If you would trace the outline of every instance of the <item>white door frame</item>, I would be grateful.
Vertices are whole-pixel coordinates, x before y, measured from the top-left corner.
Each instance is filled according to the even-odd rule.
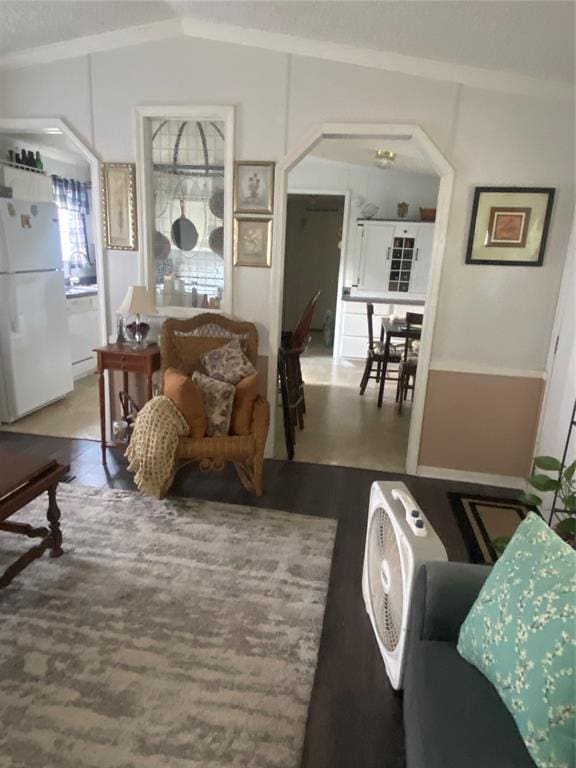
[[[570,303],[574,289],[570,281],[570,275],[574,268],[574,261],[576,257],[576,209],[575,207],[566,258],[563,266],[558,299],[546,364],[545,375],[545,388],[540,411],[540,416],[534,450],[534,456],[538,456],[541,450],[542,434],[546,425],[546,420],[549,415],[551,391],[554,383],[557,365],[557,349],[561,334],[567,334],[574,333],[574,327],[569,326],[574,318],[568,313],[575,310]],[[569,425],[569,417],[564,425],[560,425],[567,433]],[[564,442],[566,434],[560,436],[560,445]],[[569,378],[575,390],[576,384]]]
[[[309,188],[297,187],[299,188],[287,190],[287,195],[322,195],[343,197],[344,201],[341,245],[339,261],[338,278],[336,301],[335,324],[333,350],[332,358],[340,356],[336,354],[339,349],[341,318],[341,302],[338,300],[341,295],[343,286],[345,266],[347,257],[347,242],[349,227],[349,219],[351,200],[351,191],[347,189],[342,190]],[[338,340],[338,347],[336,343]]]
[[[285,245],[287,189],[287,178],[289,171],[313,149],[322,139],[367,138],[389,139],[401,137],[414,142],[430,161],[440,179],[435,230],[426,304],[426,322],[423,329],[417,371],[405,471],[410,474],[417,474],[419,453],[428,375],[432,349],[442,268],[444,259],[449,215],[454,179],[454,169],[421,127],[413,124],[326,123],[315,126],[276,166],[274,232],[271,284],[271,308],[270,313],[268,398],[271,404],[271,424],[268,442],[268,455],[271,455],[275,430],[277,386],[276,375],[278,349],[281,335]]]
[[[0,118],[0,133],[8,132],[33,133],[39,134],[57,130],[66,136],[90,165],[91,177],[91,202],[93,219],[92,232],[94,239],[96,267],[96,274],[98,286],[98,299],[100,340],[102,344],[106,344],[108,339],[108,327],[106,305],[106,288],[103,259],[102,226],[100,190],[100,170],[99,159],[66,122],[60,118]]]

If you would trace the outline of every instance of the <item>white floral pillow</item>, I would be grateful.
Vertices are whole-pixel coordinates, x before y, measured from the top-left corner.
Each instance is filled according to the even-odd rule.
[[[212,350],[202,357],[202,364],[207,375],[215,379],[235,385],[248,376],[252,375],[257,371],[242,350],[240,342],[237,338],[233,340],[222,346]]]
[[[198,372],[194,372],[191,379],[201,390],[207,421],[207,428],[206,435],[211,436],[218,436],[229,435],[235,389],[234,385],[210,377]]]

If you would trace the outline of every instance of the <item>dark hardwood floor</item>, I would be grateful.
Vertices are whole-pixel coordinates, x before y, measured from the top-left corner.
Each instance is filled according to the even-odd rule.
[[[375,480],[398,479],[404,482],[422,508],[444,543],[451,560],[467,560],[466,550],[447,497],[447,491],[467,491],[510,497],[515,492],[474,485],[332,466],[269,460],[265,467],[263,496],[257,500],[242,488],[232,467],[220,473],[204,474],[193,468],[185,468],[176,479],[171,495],[262,507],[338,519],[338,525],[317,668],[309,712],[302,762],[303,768],[402,768],[405,764],[401,696],[389,685],[364,606],[361,591],[361,578],[370,485]],[[135,489],[124,456],[116,449],[109,450],[108,467],[101,466],[99,442],[32,436],[0,431],[0,448],[49,456],[71,464],[71,482],[100,487]],[[73,524],[63,520],[64,537],[66,524]]]

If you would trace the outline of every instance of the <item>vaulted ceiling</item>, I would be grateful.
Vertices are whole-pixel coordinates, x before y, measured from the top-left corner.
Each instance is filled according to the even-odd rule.
[[[180,17],[190,17],[199,21],[224,24],[378,51],[386,51],[432,60],[567,82],[574,81],[575,6],[571,0],[397,0],[338,2],[331,1],[311,2],[296,0],[169,0],[126,1],[108,0],[3,0],[0,4],[0,55],[85,36]]]

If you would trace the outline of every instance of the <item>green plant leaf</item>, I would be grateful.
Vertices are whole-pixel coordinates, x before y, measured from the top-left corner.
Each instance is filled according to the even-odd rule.
[[[576,512],[576,494],[572,494],[563,499],[566,511],[573,513]]]
[[[564,519],[558,523],[555,527],[556,532],[560,534],[576,534],[576,518],[572,517]]]
[[[576,461],[574,461],[574,462],[564,469],[563,475],[564,479],[570,482],[574,476],[574,475],[576,471]]]
[[[534,494],[522,492],[519,497],[519,501],[526,505],[531,506],[538,506],[542,503],[542,499],[538,496]]]
[[[549,456],[534,457],[534,465],[540,469],[547,471],[559,471],[561,468],[561,462],[557,459],[553,457]]]
[[[501,556],[510,541],[510,537],[499,537],[493,540],[492,539],[492,544],[498,556]]]
[[[558,490],[562,486],[558,480],[554,480],[546,475],[533,475],[529,480],[530,485],[531,485],[538,490],[545,492]]]

